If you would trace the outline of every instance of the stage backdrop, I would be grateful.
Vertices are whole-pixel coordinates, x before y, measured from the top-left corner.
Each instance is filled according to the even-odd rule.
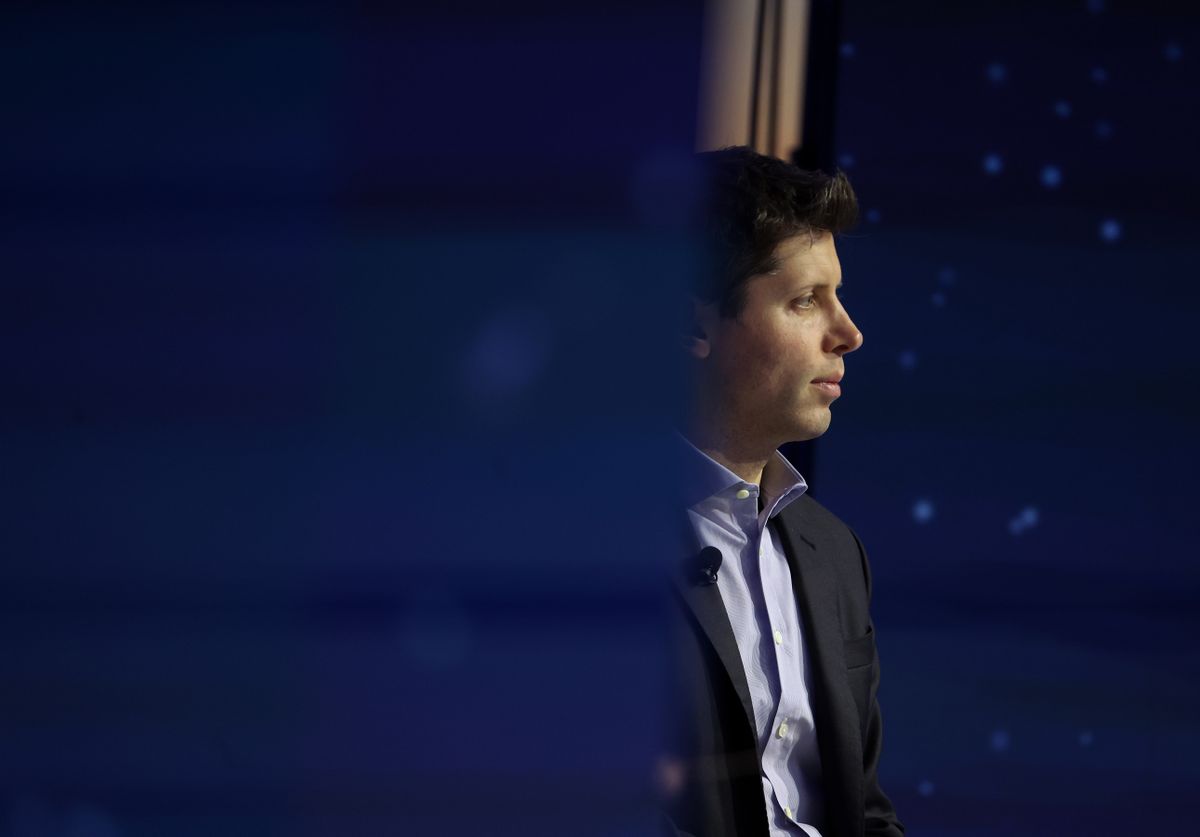
[[[1195,433],[1200,416],[1197,259],[1200,37],[1197,13],[1166,2],[890,3],[846,2],[838,94],[837,160],[858,188],[866,223],[841,245],[847,306],[866,336],[862,350],[847,358],[847,377],[832,428],[816,449],[815,494],[855,526],[872,558],[883,673],[885,747],[881,775],[912,832],[927,835],[1108,835],[1188,832],[1200,782],[1195,755],[1200,739],[1200,658],[1194,649],[1200,601]]]

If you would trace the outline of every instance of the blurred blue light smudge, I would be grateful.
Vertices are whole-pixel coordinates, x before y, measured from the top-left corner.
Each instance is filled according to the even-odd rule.
[[[62,832],[63,837],[117,837],[121,833],[111,817],[98,809],[88,806],[81,806],[69,812]]]
[[[399,625],[399,639],[402,650],[411,661],[435,668],[444,668],[458,665],[464,661],[473,643],[472,628],[466,611],[448,594],[437,591],[419,591],[406,604],[402,612]]]
[[[912,514],[915,521],[922,524],[927,523],[934,517],[935,511],[933,503],[926,499],[919,499],[913,504]]]
[[[639,220],[644,224],[653,227],[679,228],[691,220],[703,197],[703,184],[700,170],[694,157],[690,152],[679,150],[662,150],[640,160],[630,181],[631,198]]]
[[[466,387],[471,395],[487,400],[513,397],[523,392],[539,378],[548,361],[550,344],[550,331],[543,314],[533,308],[511,308],[495,315],[483,324],[469,348],[465,360]]]
[[[1037,509],[1032,506],[1027,506],[1015,517],[1009,523],[1009,532],[1015,536],[1022,534],[1026,530],[1036,525],[1039,519],[1039,514]]]

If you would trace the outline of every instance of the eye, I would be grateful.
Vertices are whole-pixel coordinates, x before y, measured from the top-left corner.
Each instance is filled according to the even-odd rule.
[[[793,304],[800,308],[805,309],[812,308],[815,303],[815,295],[810,293],[795,300]]]

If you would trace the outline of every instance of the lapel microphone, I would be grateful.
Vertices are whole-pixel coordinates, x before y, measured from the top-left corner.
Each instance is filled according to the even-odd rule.
[[[716,584],[718,580],[718,572],[723,560],[722,554],[718,548],[711,546],[702,548],[695,559],[699,582],[708,585]]]

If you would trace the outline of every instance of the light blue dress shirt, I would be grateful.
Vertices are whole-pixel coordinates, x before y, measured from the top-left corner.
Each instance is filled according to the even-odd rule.
[[[763,789],[771,835],[821,836],[816,824],[823,820],[821,766],[810,696],[812,682],[790,570],[778,534],[767,522],[808,489],[805,480],[778,450],[764,468],[761,487],[744,481],[681,437],[685,451],[688,515],[700,545],[718,547],[723,558],[716,582],[731,623],[747,679],[754,712]]]

